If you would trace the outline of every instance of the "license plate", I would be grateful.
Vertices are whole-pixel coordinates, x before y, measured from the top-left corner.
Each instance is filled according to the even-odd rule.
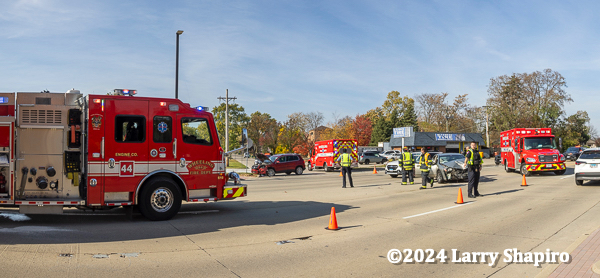
[[[551,164],[546,164],[546,168],[551,168],[554,166]]]
[[[598,164],[590,164],[590,168],[598,168]]]

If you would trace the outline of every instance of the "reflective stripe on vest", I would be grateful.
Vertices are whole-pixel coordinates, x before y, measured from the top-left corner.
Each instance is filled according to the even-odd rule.
[[[343,155],[342,153],[341,166],[344,167],[350,167],[351,165],[351,159],[350,154],[344,153]]]
[[[479,156],[479,163],[476,165],[480,165],[483,164],[483,159],[482,161],[483,155],[482,157],[482,152],[478,152],[477,149],[473,150],[472,148],[471,150],[469,150],[467,154],[468,160],[468,164],[471,165],[475,165],[474,158],[474,153],[477,152]]]
[[[404,152],[403,155],[403,165],[405,168],[412,169],[413,163],[412,154],[408,152]]]

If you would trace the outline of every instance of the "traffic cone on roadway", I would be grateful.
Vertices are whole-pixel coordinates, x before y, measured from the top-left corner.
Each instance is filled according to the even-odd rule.
[[[377,169],[376,171],[376,166],[374,166],[373,174],[378,174]]]
[[[340,168],[340,172],[339,176],[342,177],[343,175],[342,174],[342,170]]]
[[[338,228],[336,216],[335,209],[336,208],[332,207],[330,217],[329,224],[327,228],[325,229],[332,230],[337,230],[340,228]]]
[[[463,198],[462,190],[463,189],[459,188],[457,199],[458,200],[454,203],[458,204],[462,204],[464,203]]]
[[[526,178],[524,174],[523,173],[522,182],[521,186],[528,186],[526,182]]]

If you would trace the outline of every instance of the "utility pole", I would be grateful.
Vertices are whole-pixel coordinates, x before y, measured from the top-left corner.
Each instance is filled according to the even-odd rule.
[[[233,98],[228,97],[228,89],[226,89],[226,95],[223,99],[223,97],[218,97],[219,100],[222,101],[224,100],[226,104],[225,119],[225,152],[226,154],[229,150],[228,148],[229,142],[228,121],[229,114],[228,112],[229,100],[234,100],[238,99],[235,97],[231,97]],[[226,165],[229,166],[229,157],[227,157],[226,161]]]
[[[486,145],[489,149],[490,146],[489,139],[489,132],[488,123],[489,119],[488,108],[491,106],[481,106],[486,109]]]
[[[178,99],[178,81],[179,63],[179,37],[183,32],[183,30],[178,30],[176,33],[176,68],[175,87],[175,98]]]

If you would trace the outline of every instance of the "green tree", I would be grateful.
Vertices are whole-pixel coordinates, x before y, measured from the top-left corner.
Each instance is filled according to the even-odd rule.
[[[273,152],[277,146],[277,137],[279,130],[279,126],[276,120],[267,113],[262,113],[257,111],[251,114],[247,129],[248,129],[248,136],[252,139],[255,144],[255,151],[258,153],[262,153],[268,150]]]
[[[237,104],[229,104],[229,150],[232,150],[241,146],[240,141],[242,133],[242,129],[248,125],[250,119],[245,112],[245,109],[241,105]],[[226,104],[222,102],[220,105],[213,108],[212,110],[215,120],[219,137],[219,140],[223,149],[225,146],[225,116]]]

